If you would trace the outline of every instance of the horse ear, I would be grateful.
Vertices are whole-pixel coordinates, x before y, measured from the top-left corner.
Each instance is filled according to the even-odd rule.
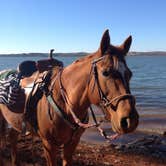
[[[101,40],[100,45],[101,54],[104,55],[104,54],[108,49],[110,45],[110,39],[109,30],[107,29],[104,33]]]
[[[120,47],[123,49],[125,55],[126,54],[127,54],[130,48],[132,41],[132,36],[130,35],[124,42]]]

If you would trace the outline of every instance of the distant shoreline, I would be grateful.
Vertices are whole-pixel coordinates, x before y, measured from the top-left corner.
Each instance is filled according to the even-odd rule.
[[[16,54],[0,54],[0,57],[26,57],[24,56],[28,57],[26,56],[31,57],[48,57],[49,53],[20,53]],[[166,51],[160,51],[144,52],[138,52],[132,51],[127,54],[130,56],[166,56]],[[69,53],[54,53],[53,56],[56,57],[79,57],[84,56],[90,54],[87,52],[73,52]]]
[[[133,52],[129,52],[128,55],[131,56],[166,56],[166,51],[158,51],[144,52],[137,52],[131,51]]]

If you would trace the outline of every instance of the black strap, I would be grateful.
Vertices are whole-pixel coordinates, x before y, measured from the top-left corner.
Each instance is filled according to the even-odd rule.
[[[94,121],[96,125],[96,127],[100,125],[100,123],[98,123],[98,122],[95,115],[93,110],[91,106],[88,108],[90,108],[91,114]]]

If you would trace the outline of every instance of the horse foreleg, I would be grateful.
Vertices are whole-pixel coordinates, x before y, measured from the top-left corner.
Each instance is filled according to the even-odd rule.
[[[4,166],[3,157],[4,159],[3,154],[3,150],[6,145],[6,134],[5,121],[0,111],[0,166]]]
[[[18,136],[18,132],[13,129],[11,129],[11,131],[9,133],[9,140],[11,147],[11,158],[12,166],[19,166],[19,164],[20,166],[19,161],[17,157],[17,144]]]
[[[45,157],[47,162],[47,166],[57,166],[58,165],[57,161],[58,147],[53,144],[49,143],[50,142],[46,140],[42,140],[44,148]]]
[[[3,141],[1,137],[1,134],[0,137],[0,166],[3,166],[4,165],[3,160],[3,155],[2,157],[3,151],[3,142],[1,141]]]
[[[75,150],[80,140],[80,138],[82,134],[82,132],[80,133],[75,137],[74,138],[72,141],[65,145],[64,146],[63,161],[63,166],[72,166],[72,157]]]

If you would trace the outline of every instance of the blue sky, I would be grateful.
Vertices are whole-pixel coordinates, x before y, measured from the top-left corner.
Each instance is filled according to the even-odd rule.
[[[52,48],[55,48],[56,52],[69,52],[86,51],[91,52],[96,51],[99,46],[101,37],[105,29],[109,29],[112,44],[118,45],[122,43],[128,35],[133,35],[133,41],[131,49],[133,51],[152,51],[157,50],[166,51],[166,0],[0,0],[0,53],[47,52]]]

